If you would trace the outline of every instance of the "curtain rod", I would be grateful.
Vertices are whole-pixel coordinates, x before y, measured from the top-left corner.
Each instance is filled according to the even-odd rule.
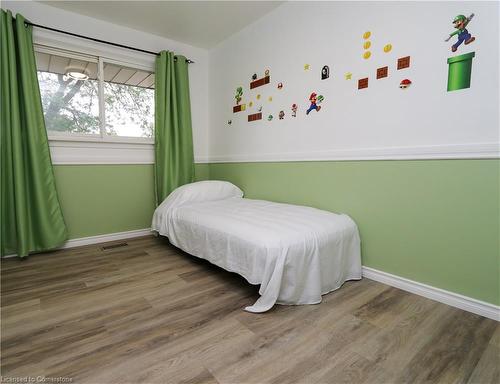
[[[153,55],[159,55],[159,53],[138,48],[128,46],[99,39],[86,36],[53,28],[37,24],[28,21],[24,21],[26,25],[31,25],[31,26],[48,30],[73,36],[93,41],[110,45],[140,52]],[[190,59],[186,59],[187,64],[192,64],[195,62]]]

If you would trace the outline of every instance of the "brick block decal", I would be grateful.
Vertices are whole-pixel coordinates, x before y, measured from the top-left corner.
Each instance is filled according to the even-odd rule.
[[[368,88],[368,78],[363,78],[358,80],[358,89],[361,89]]]
[[[410,66],[410,56],[406,56],[406,57],[399,58],[397,64],[397,69],[399,70],[407,68],[411,67]]]
[[[262,114],[260,111],[259,113],[255,113],[255,114],[248,115],[248,122],[256,121],[257,120],[261,120],[262,118]]]
[[[270,76],[266,76],[262,78],[251,82],[250,85],[250,89],[253,89],[270,83]]]
[[[377,73],[376,78],[379,79],[385,78],[388,77],[388,67],[386,66],[377,69]]]

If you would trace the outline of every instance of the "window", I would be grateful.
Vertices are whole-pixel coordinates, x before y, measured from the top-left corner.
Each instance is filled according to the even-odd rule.
[[[152,140],[154,125],[154,74],[150,69],[140,68],[101,57],[82,55],[50,48],[36,47],[37,69],[45,120],[49,138],[60,137],[89,137],[108,140],[117,137],[143,138],[143,140]]]
[[[38,78],[46,126],[49,133],[59,133],[63,132],[70,133],[100,135],[100,128],[97,72],[97,59],[87,58],[83,60],[45,53],[36,52]],[[88,74],[88,80],[82,81],[76,80],[66,75],[66,71],[70,69]]]
[[[103,68],[104,80],[105,122],[106,120],[105,132],[107,135],[136,137],[153,137],[154,115],[154,74],[146,71],[111,64],[104,62]]]

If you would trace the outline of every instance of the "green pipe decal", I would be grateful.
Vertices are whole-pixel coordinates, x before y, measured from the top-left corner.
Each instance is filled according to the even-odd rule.
[[[453,57],[448,58],[447,62],[449,66],[448,71],[448,82],[447,91],[453,91],[471,87],[470,86],[472,66],[472,60],[475,56],[475,52],[471,52],[465,54]]]

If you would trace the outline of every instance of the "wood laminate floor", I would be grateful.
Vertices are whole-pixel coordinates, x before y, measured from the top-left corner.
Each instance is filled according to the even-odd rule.
[[[102,250],[100,245],[58,251],[30,257],[28,260],[2,259],[1,282],[1,372],[6,382],[14,377],[71,378],[73,383],[382,383],[499,383],[500,330],[497,322],[366,279],[347,283],[339,290],[325,296],[321,305],[277,306],[266,314],[248,314],[241,309],[255,302],[259,290],[241,278],[181,252],[163,239],[146,237],[127,241],[128,246]]]

